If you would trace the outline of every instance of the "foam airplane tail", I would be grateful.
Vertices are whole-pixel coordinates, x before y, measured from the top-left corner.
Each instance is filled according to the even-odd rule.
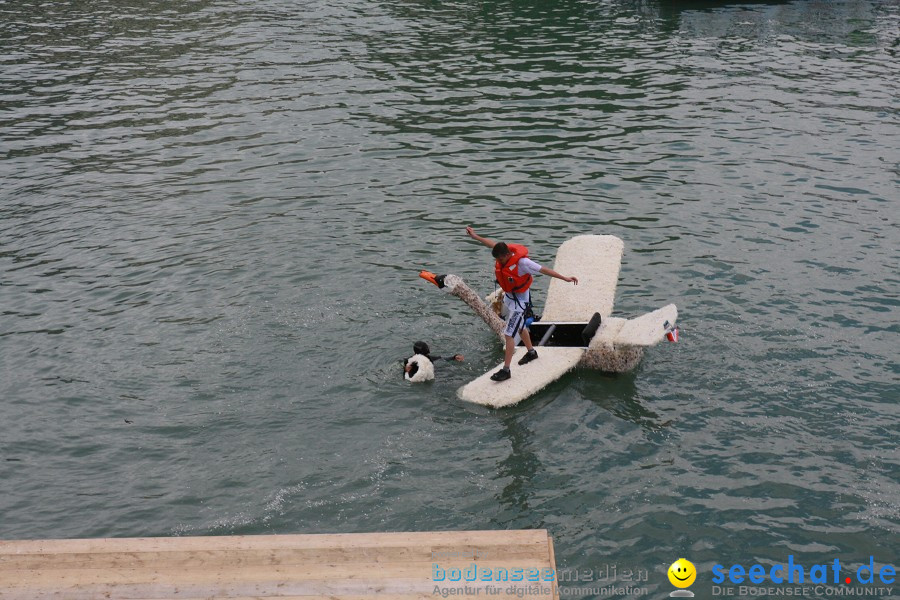
[[[672,331],[676,331],[674,324],[677,318],[677,308],[673,303],[664,307],[635,318],[624,321],[612,340],[614,344],[646,347],[655,345],[667,338],[668,334]]]
[[[677,308],[673,303],[664,307],[632,319],[610,317],[604,320],[593,338],[578,366],[604,371],[620,373],[630,371],[637,366],[643,355],[644,348],[656,345],[673,334],[677,342],[677,329],[673,325],[677,318]]]

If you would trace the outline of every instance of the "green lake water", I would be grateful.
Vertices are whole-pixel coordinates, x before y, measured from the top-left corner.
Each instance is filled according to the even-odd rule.
[[[443,2],[372,1],[20,2],[0,3],[0,538],[142,536],[545,528],[553,535],[560,569],[647,569],[646,597],[664,597],[671,589],[664,570],[685,555],[701,571],[693,590],[708,598],[711,566],[785,562],[900,563],[900,366],[900,237],[897,200],[900,187],[900,5],[893,1],[704,3],[642,0]],[[526,243],[534,258],[551,266],[557,246],[578,233],[613,234],[626,242],[614,314],[629,317],[675,302],[682,341],[651,348],[636,372],[617,376],[576,370],[512,410],[492,411],[459,402],[455,390],[501,360],[500,343],[461,302],[417,278],[420,269],[459,274],[483,295],[492,290],[491,254],[464,235],[467,224],[489,237]],[[413,387],[400,379],[398,364],[420,338],[439,354],[464,353],[463,364],[439,364],[435,383]],[[539,310],[549,279],[535,286]]]

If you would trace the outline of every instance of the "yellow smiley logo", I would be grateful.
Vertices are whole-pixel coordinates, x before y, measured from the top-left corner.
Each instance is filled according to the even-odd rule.
[[[678,588],[686,588],[693,584],[696,578],[697,572],[695,566],[689,561],[683,558],[680,558],[669,567],[667,574],[672,585]]]

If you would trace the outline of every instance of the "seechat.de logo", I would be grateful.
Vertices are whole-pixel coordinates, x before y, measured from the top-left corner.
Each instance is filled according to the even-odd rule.
[[[737,563],[728,568],[721,564],[715,564],[712,568],[712,583],[719,584],[726,582],[737,584],[792,584],[829,584],[864,585],[873,584],[879,581],[883,584],[891,584],[895,583],[896,569],[893,565],[886,564],[879,568],[875,566],[874,556],[870,556],[868,564],[864,564],[855,570],[844,571],[839,559],[835,558],[831,563],[816,564],[809,567],[795,561],[793,555],[789,555],[787,564],[780,563],[769,566],[754,564],[748,567]]]
[[[682,588],[687,588],[693,584],[696,579],[697,571],[695,567],[691,562],[684,558],[680,558],[669,567],[667,573],[670,583],[674,586],[681,589],[671,592],[669,597],[694,597],[693,592]]]

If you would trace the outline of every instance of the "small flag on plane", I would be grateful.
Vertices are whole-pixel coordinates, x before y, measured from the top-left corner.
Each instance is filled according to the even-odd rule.
[[[666,333],[666,339],[671,342],[678,342],[679,338],[679,332],[678,328],[670,324],[669,321],[665,321],[663,325]]]

